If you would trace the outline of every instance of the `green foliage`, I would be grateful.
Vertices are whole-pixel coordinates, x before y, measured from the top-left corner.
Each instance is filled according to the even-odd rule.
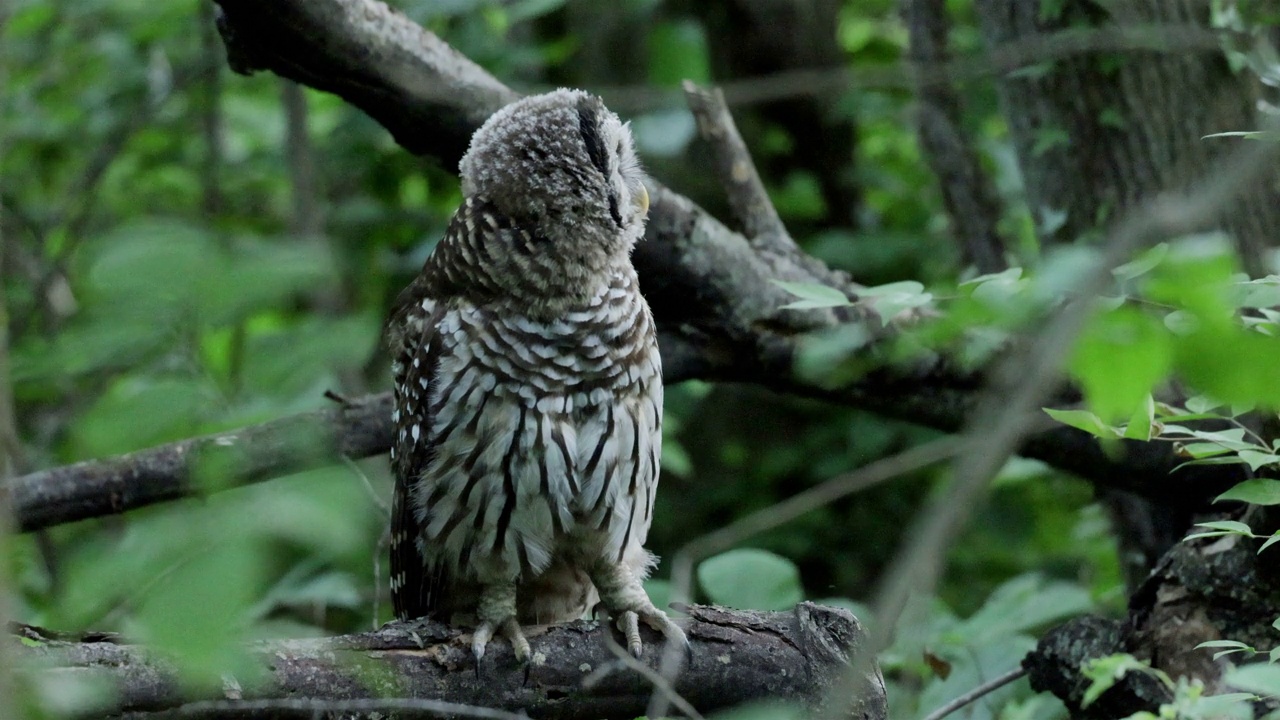
[[[756,549],[738,549],[729,551],[703,561],[698,567],[697,576],[700,587],[712,602],[737,608],[767,610],[785,610],[792,607],[803,598],[798,569],[792,562],[776,554]]]
[[[0,96],[5,254],[4,297],[11,322],[11,376],[28,470],[105,456],[326,406],[325,389],[354,396],[387,388],[387,359],[377,340],[388,302],[420,267],[461,198],[456,179],[446,168],[410,157],[371,119],[329,94],[305,92],[320,236],[299,236],[285,118],[276,77],[221,74],[216,95],[204,71],[223,51],[200,43],[207,4],[17,1],[0,33],[6,85]],[[381,537],[389,478],[384,458],[225,491],[229,456],[201,466],[195,480],[207,497],[51,530],[46,554],[32,537],[17,537],[8,550],[18,619],[63,630],[117,630],[169,652],[189,684],[217,683],[219,670],[247,671],[239,652],[245,639],[350,633],[389,618]],[[857,184],[859,207],[839,207],[820,168],[796,161],[820,139],[791,131],[775,109],[748,102],[733,108],[777,208],[805,248],[867,286],[855,302],[888,319],[922,316],[886,353],[890,361],[938,348],[976,369],[1066,301],[1095,249],[1040,250],[1036,236],[1068,226],[1064,212],[1026,206],[1021,170],[989,83],[966,85],[966,125],[1007,209],[999,224],[1022,266],[979,278],[962,275],[934,178],[916,142],[913,94],[901,88],[824,89],[816,114],[856,142],[836,174]],[[1280,277],[1244,278],[1221,237],[1172,239],[1121,268],[1066,363],[1086,402],[1050,415],[1104,438],[1179,442],[1189,463],[1232,462],[1266,472],[1280,451],[1237,427],[1239,411],[1280,406]],[[947,575],[935,596],[914,598],[883,661],[896,717],[916,717],[1012,665],[1045,626],[1079,612],[1122,609],[1120,574],[1105,517],[1084,487],[1037,463],[1013,462],[1001,472],[978,522],[949,550]],[[643,155],[656,176],[710,208],[723,201],[721,188],[709,186],[694,123],[682,104],[650,99],[686,80],[730,81],[726,48],[737,35],[701,9],[643,0],[607,4],[560,0],[406,0],[396,5],[502,79],[521,89],[564,84],[600,89],[631,119]],[[685,541],[934,435],[874,415],[723,385],[685,383],[667,389],[662,481],[650,545],[668,558]],[[787,609],[806,596],[855,609],[869,623],[863,604],[913,515],[947,471],[938,467],[819,510],[698,566],[699,589],[711,601],[757,609]],[[849,64],[903,61],[908,35],[893,0],[842,3],[832,31]],[[839,387],[884,362],[865,357],[873,328],[850,326],[804,340],[797,372],[819,385]],[[969,718],[1049,718],[1063,709],[1020,682],[975,705]],[[40,713],[67,714],[105,696],[103,688],[63,679],[34,682],[27,692]],[[953,0],[951,42],[957,54],[984,49],[972,1]],[[851,305],[843,292],[784,281],[792,313]],[[1220,498],[1271,503],[1275,481],[1260,479]],[[1198,537],[1243,536],[1273,544],[1242,523],[1210,521]],[[1173,408],[1152,400],[1173,381],[1205,395]],[[1072,139],[1051,128],[1038,137],[1039,152],[1061,151]],[[1045,22],[1065,22],[1065,2],[1044,0],[1038,9]],[[741,708],[726,718],[783,717],[794,709]],[[661,606],[667,590],[661,567],[647,587]],[[1208,702],[1179,685],[1180,709]],[[1054,72],[1047,63],[1018,71],[1027,77]],[[1238,657],[1253,648],[1219,645]]]

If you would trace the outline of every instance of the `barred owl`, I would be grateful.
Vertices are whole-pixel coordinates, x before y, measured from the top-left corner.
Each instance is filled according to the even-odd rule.
[[[495,633],[506,637],[522,662],[530,655],[520,624],[548,624],[577,619],[600,603],[613,617],[633,654],[640,655],[639,621],[685,644],[684,632],[650,601],[640,584],[655,562],[643,546],[652,518],[660,460],[663,390],[654,323],[630,260],[630,250],[643,233],[648,201],[629,129],[593,95],[564,89],[518,101],[497,112],[476,132],[460,166],[464,201],[419,275],[399,296],[388,323],[395,388],[393,464],[396,479],[391,538],[391,591],[398,618],[429,616],[475,626],[471,647],[478,662]]]

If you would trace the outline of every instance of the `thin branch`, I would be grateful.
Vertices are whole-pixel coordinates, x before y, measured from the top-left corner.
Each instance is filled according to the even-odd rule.
[[[222,75],[224,66],[215,25],[215,7],[210,1],[200,2],[200,46],[202,54],[207,63],[203,73],[201,105],[199,113],[204,143],[204,152],[201,164],[202,210],[207,218],[212,219],[222,211],[224,200],[221,187],[221,175],[224,139],[221,103],[223,88]]]
[[[755,247],[774,248],[782,244],[788,251],[795,246],[767,194],[750,154],[738,131],[719,88],[704,89],[689,81],[685,81],[683,87],[688,104],[695,118],[700,136],[712,149],[715,161],[714,170],[726,192],[731,212],[739,224],[739,228]]]
[[[678,693],[669,681],[658,672],[633,657],[615,639],[610,631],[604,634],[606,645],[615,658],[615,663],[602,667],[583,680],[582,687],[589,690],[598,685],[612,672],[612,668],[616,667],[631,670],[647,680],[652,686],[654,690],[685,716],[694,720],[704,720],[702,715],[684,698]],[[661,714],[645,712],[650,717],[663,717],[665,711]]]
[[[1120,26],[1073,28],[1050,32],[1031,33],[993,47],[985,52],[945,62],[921,64],[909,62],[798,69],[751,78],[726,81],[720,84],[730,107],[747,107],[803,96],[825,98],[853,89],[917,89],[921,83],[967,83],[989,79],[1032,66],[1085,54],[1138,51],[1184,55],[1191,52],[1220,54],[1224,36],[1231,33],[1190,24],[1149,23]],[[680,90],[649,85],[592,87],[616,110],[639,112],[679,106],[684,99]],[[544,88],[527,88],[532,93]]]
[[[331,464],[342,456],[359,458],[387,451],[391,438],[391,395],[382,393],[342,408],[310,412],[218,434],[186,440],[101,461],[90,461],[25,475],[10,482],[1,496],[10,502],[18,529],[24,532],[83,519],[114,514],[199,493],[261,481],[273,477]]]
[[[957,437],[945,437],[874,462],[855,471],[843,474],[781,502],[748,515],[722,528],[694,539],[679,549],[673,559],[671,575],[671,597],[674,604],[684,605],[690,601],[694,566],[698,560],[727,549],[748,538],[787,523],[843,497],[944,460],[952,456],[962,448]],[[676,643],[668,642],[664,647],[659,676],[669,683],[679,673],[682,650]],[[667,710],[667,697],[656,692],[647,710],[649,717],[663,717]]]
[[[945,704],[929,714],[922,720],[941,720],[952,713],[997,690],[1021,678],[1027,674],[1027,670],[1022,667],[1018,667],[983,684]]]
[[[293,204],[293,211],[290,218],[290,232],[299,238],[317,238],[322,230],[322,220],[316,180],[316,170],[308,127],[308,102],[302,87],[291,80],[281,79],[282,102],[286,118],[286,152]]]
[[[19,464],[20,443],[14,406],[10,371],[8,306],[5,293],[0,292],[0,484],[7,482]],[[12,657],[12,643],[0,642],[0,717],[20,718],[24,715],[15,696],[14,663]],[[7,625],[14,607],[10,589],[12,584],[9,569],[15,564],[3,560],[0,564],[0,624]],[[0,558],[9,558],[11,554],[10,542],[12,527],[12,513],[6,498],[0,495]],[[6,236],[3,231],[4,204],[0,199],[0,277],[3,277]],[[7,145],[6,127],[0,123],[0,158],[2,158]],[[8,78],[7,66],[0,62],[0,86],[5,86]],[[8,8],[0,8],[0,30],[7,24],[9,13]],[[0,176],[0,186],[5,182]],[[0,281],[0,291],[5,285]]]

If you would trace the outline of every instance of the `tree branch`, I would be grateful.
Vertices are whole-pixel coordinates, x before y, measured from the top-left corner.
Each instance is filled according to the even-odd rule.
[[[193,698],[169,665],[141,647],[110,642],[69,642],[28,627],[19,629],[28,642],[14,646],[27,661],[58,669],[57,681],[104,680],[115,690],[110,706],[91,709],[96,713],[126,713],[135,718],[179,717],[188,718],[312,717],[315,712],[395,712],[396,717],[439,717],[443,697],[455,704],[525,712],[532,718],[632,718],[643,714],[652,686],[649,680],[617,664],[606,643],[607,625],[581,621],[528,634],[536,658],[527,673],[514,661],[508,645],[494,642],[477,672],[465,633],[437,623],[422,620],[389,624],[374,632],[332,638],[258,643],[249,650],[261,672],[224,676],[223,687],[235,687],[234,693],[207,691]],[[693,655],[673,690],[703,713],[758,699],[779,698],[815,707],[846,661],[844,648],[861,642],[865,633],[851,613],[803,602],[792,611],[769,613],[691,606],[687,629]],[[883,682],[879,681],[859,701],[860,718],[876,720],[887,718]],[[662,650],[661,637],[646,630],[646,665]],[[589,675],[597,681],[583,685]]]
[[[24,532],[89,518],[104,516],[205,492],[259,481],[333,463],[343,456],[359,458],[388,451],[392,435],[390,393],[355,400],[342,408],[305,413],[231,431],[177,442],[105,460],[83,462],[21,476],[2,488],[7,496],[0,505],[13,507],[16,527]]]

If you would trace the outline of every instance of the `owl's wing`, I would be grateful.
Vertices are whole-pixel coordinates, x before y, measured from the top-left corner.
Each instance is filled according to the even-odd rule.
[[[437,328],[441,314],[432,299],[418,296],[403,299],[405,304],[392,322],[401,324],[393,330],[395,399],[393,452],[392,465],[395,477],[395,489],[392,508],[390,550],[391,594],[396,617],[401,620],[424,616],[432,612],[438,579],[426,565],[418,546],[422,528],[416,517],[412,500],[414,489],[436,450],[426,439],[432,420],[430,411],[429,388],[434,378],[440,355]]]

